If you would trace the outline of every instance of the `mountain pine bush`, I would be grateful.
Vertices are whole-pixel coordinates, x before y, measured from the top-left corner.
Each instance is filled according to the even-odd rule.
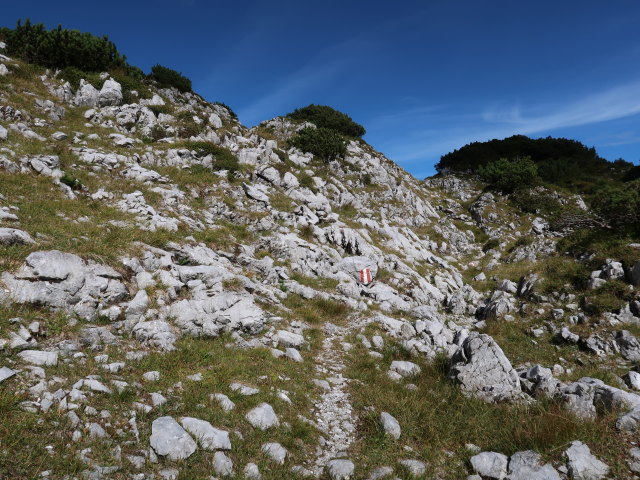
[[[183,92],[188,92],[192,91],[192,85],[191,80],[184,76],[180,73],[172,69],[156,64],[151,69],[150,77],[157,82],[160,86],[167,87],[174,87]]]
[[[320,127],[318,128],[308,127],[299,131],[297,135],[290,140],[291,145],[305,152],[309,152],[327,162],[329,162],[345,155],[346,151],[346,147],[344,139],[340,134],[331,129]]]
[[[297,109],[293,112],[287,114],[287,117],[295,120],[306,121],[310,122],[320,128],[324,128],[333,130],[347,136],[358,137],[362,137],[366,132],[365,128],[361,125],[353,121],[351,117],[328,106],[316,105],[311,105]]]

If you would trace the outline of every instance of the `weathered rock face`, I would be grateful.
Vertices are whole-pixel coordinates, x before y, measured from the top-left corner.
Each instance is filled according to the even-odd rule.
[[[518,375],[501,349],[490,336],[473,332],[467,337],[458,350],[452,357],[448,376],[461,384],[462,390],[468,394],[482,399],[489,402],[512,401],[522,398],[520,380]]]
[[[4,272],[1,278],[8,290],[10,299],[16,303],[38,305],[67,310],[85,319],[93,319],[98,308],[124,299],[128,293],[126,286],[121,282],[121,275],[111,267],[86,262],[76,255],[53,250],[32,253],[26,258],[25,263],[15,274]]]

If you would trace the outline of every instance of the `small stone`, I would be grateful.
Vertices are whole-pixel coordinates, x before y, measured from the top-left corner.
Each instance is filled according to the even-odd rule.
[[[417,375],[421,372],[421,368],[416,364],[412,362],[406,361],[393,361],[390,366],[390,370],[398,374],[403,377],[409,377]]]
[[[398,462],[408,471],[411,476],[418,477],[423,475],[426,471],[426,464],[420,461],[412,459],[405,459]]]
[[[327,467],[328,473],[331,480],[345,480],[350,479],[354,472],[355,466],[353,462],[349,460],[343,459],[335,459],[328,462]]]
[[[259,393],[259,390],[255,388],[245,385],[238,383],[233,383],[230,385],[230,389],[235,392],[245,396],[251,396],[256,394]]]
[[[243,471],[244,478],[248,480],[261,480],[262,476],[257,465],[254,463],[248,463],[245,467]]]
[[[248,412],[245,417],[252,426],[261,430],[266,430],[272,427],[279,426],[279,421],[272,407],[266,403],[262,403]]]
[[[288,452],[281,444],[273,442],[262,445],[261,450],[272,460],[276,463],[281,465],[285,463],[284,462]]]
[[[219,451],[214,454],[213,463],[213,468],[216,474],[223,476],[233,476],[233,463],[231,459],[227,455]]]
[[[383,466],[377,468],[373,470],[371,474],[368,478],[368,480],[380,480],[393,474],[393,468],[388,466]]]
[[[500,453],[494,452],[483,452],[473,456],[470,460],[471,464],[474,471],[483,477],[492,479],[501,480],[505,478],[507,474],[508,457]]]
[[[226,412],[232,411],[235,407],[235,403],[230,400],[226,395],[219,393],[214,394],[210,394],[210,398],[217,401],[222,409]]]
[[[380,415],[380,420],[385,431],[385,434],[399,440],[401,433],[401,428],[399,423],[393,416],[386,412],[382,412]]]
[[[160,372],[156,371],[150,371],[143,374],[143,378],[144,380],[149,382],[154,381],[158,381],[160,378]]]

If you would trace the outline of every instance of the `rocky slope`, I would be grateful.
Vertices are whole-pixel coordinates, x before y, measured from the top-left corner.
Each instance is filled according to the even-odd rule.
[[[100,90],[83,81],[76,90],[51,73],[1,55],[0,124],[0,366],[0,478],[100,479],[241,478],[365,478],[573,479],[632,478],[640,469],[637,429],[640,418],[640,341],[633,335],[640,332],[640,265],[608,259],[597,272],[583,274],[587,293],[574,289],[565,272],[583,273],[582,262],[555,252],[561,233],[551,231],[544,219],[516,211],[499,195],[485,192],[476,179],[444,175],[420,182],[361,140],[350,140],[345,158],[327,163],[288,146],[287,140],[306,124],[278,117],[248,130],[224,106],[206,102],[198,95],[150,86],[154,96],[123,105],[123,87],[105,73]],[[629,301],[619,309],[586,314],[592,291],[601,296],[611,284],[627,290]],[[220,167],[230,153],[239,163],[230,170]],[[364,284],[359,273],[369,267],[374,281]],[[630,244],[629,251],[640,261],[640,245]],[[563,202],[582,202],[564,195]]]

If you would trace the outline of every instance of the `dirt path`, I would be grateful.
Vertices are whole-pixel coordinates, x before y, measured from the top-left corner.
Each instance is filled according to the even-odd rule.
[[[339,457],[344,457],[349,447],[356,439],[356,425],[357,421],[348,391],[348,379],[343,376],[346,355],[342,343],[349,331],[362,326],[357,322],[353,322],[344,327],[340,327],[329,323],[325,324],[324,331],[325,336],[321,350],[316,359],[316,370],[318,379],[328,381],[329,387],[322,394],[313,411],[316,423],[322,432],[325,442],[314,462],[313,467],[314,472],[319,475],[329,460]]]

